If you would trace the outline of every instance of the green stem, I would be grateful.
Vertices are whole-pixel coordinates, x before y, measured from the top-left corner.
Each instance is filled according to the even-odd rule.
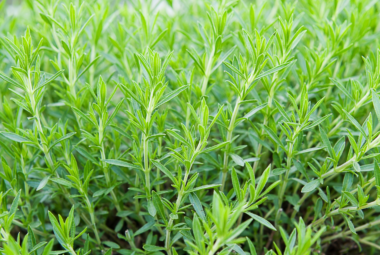
[[[267,105],[268,103],[268,109],[271,109],[272,102],[274,97],[270,96],[269,95]],[[254,175],[256,173],[259,163],[260,160],[254,162],[253,171]],[[268,121],[269,111],[271,110],[268,110],[268,114],[265,115],[263,124],[264,126],[267,125]],[[262,149],[262,144],[259,144],[258,147],[256,155],[259,156],[260,156]],[[260,134],[260,138],[264,135],[265,131],[262,127],[262,129]]]
[[[101,247],[101,242],[97,228],[96,222],[95,219],[94,208],[91,203],[87,195],[85,195],[86,201],[85,199],[88,208],[92,225],[92,228],[94,232],[96,240],[99,246]]]
[[[183,195],[185,194],[185,189],[188,178],[190,173],[190,169],[186,171],[184,179],[175,204],[175,209],[173,213],[173,214],[177,214],[179,210],[180,206],[180,205],[182,202]],[[170,219],[167,226],[166,231],[165,247],[168,254],[169,255],[171,255],[170,239],[171,233],[171,229],[173,225],[174,221],[173,218],[170,218]]]
[[[220,247],[221,243],[220,239],[217,239],[217,240],[213,246],[212,247],[212,248],[208,254],[208,255],[212,255],[216,253]]]
[[[149,144],[148,143],[147,137],[144,133],[143,135],[143,145],[144,161],[144,165],[145,181],[145,185],[148,193],[147,194],[147,198],[151,197],[150,196],[150,192],[149,194],[150,188],[150,177],[149,160],[149,152],[148,148]]]
[[[332,125],[333,129],[328,133],[328,137],[330,137],[336,134],[337,130],[343,125],[344,121],[341,116],[339,116],[333,121]],[[370,91],[368,91],[363,97],[349,112],[350,114],[354,113],[366,102],[370,95]]]
[[[280,187],[278,195],[279,199],[279,208],[281,208],[283,200],[284,193],[285,193],[288,180],[290,172],[293,150],[293,143],[290,143],[289,145],[287,163],[287,169],[285,177],[283,181],[283,182],[280,183]]]
[[[195,156],[196,154],[197,156],[203,142],[199,141],[197,148],[196,148],[190,161],[191,163],[188,170],[187,168],[183,179],[180,191],[178,192],[178,196],[175,205],[175,209],[173,213],[173,214],[177,214],[180,208],[181,202],[182,204],[182,199],[185,193],[185,190],[188,178],[193,164],[195,160]],[[170,239],[171,233],[171,229],[173,225],[174,221],[171,217],[167,225],[166,231],[165,248],[168,254],[169,255],[171,255]]]
[[[302,198],[297,202],[297,206],[299,206],[299,208],[310,194],[310,192],[306,193],[302,196]],[[297,213],[296,209],[295,211],[294,209],[291,216],[291,219],[294,219]]]
[[[349,229],[348,231],[342,232],[339,233],[333,236],[331,236],[323,240],[322,243],[325,243],[330,241],[334,239],[340,238],[346,236],[348,236],[351,232]],[[361,226],[355,228],[355,230],[356,232],[372,227],[380,224],[380,220],[376,220],[376,221],[371,222]]]
[[[99,132],[99,142],[101,146],[101,163],[106,182],[107,187],[110,187],[111,185],[111,179],[109,174],[107,162],[106,164],[105,160],[106,160],[104,143],[103,138],[103,130],[104,132],[102,120],[100,118],[98,130]],[[122,211],[122,207],[121,209],[119,202],[115,193],[113,189],[110,193],[111,193],[111,195],[112,199],[117,211],[120,212]],[[123,221],[124,219],[126,223],[130,223],[131,221],[126,217],[122,217]]]
[[[341,212],[348,212],[361,210],[369,208],[375,206],[379,205],[380,201],[380,199],[378,199],[374,201],[367,204],[363,206],[357,207],[351,207],[339,208],[333,211],[332,211],[318,220],[312,223],[311,226],[318,226],[318,225],[323,223],[326,219],[330,217],[338,214]]]
[[[215,45],[213,45],[211,51],[210,56],[207,62],[207,66],[205,72],[205,74],[203,80],[201,89],[202,93],[202,96],[205,96],[207,89],[207,87],[210,75],[211,75],[212,68],[214,55],[215,53]]]
[[[324,179],[336,173],[339,173],[343,171],[348,167],[351,166],[355,161],[356,163],[356,156],[353,156],[351,159],[341,165],[337,167],[335,167],[326,173],[321,176],[322,178],[323,179]]]
[[[221,191],[223,192],[224,189],[228,171],[228,165],[229,149],[230,151],[232,137],[234,128],[235,128],[235,123],[239,109],[241,100],[240,96],[238,96],[238,97],[235,104],[234,110],[231,117],[230,124],[228,128],[227,136],[226,141],[231,142],[228,144],[227,144],[225,149],[224,156],[223,166],[222,173],[222,182]]]
[[[162,137],[159,137],[158,142],[158,147],[157,154],[158,158],[160,158],[162,153]],[[157,168],[156,174],[156,178],[159,179],[160,179],[160,173],[161,171]],[[156,190],[159,191],[161,190],[160,184],[157,184],[156,186]]]
[[[149,129],[152,111],[151,110],[151,102],[150,100],[148,107],[146,118],[145,123],[146,121],[147,129],[146,127],[146,132],[142,134],[143,144],[143,148],[144,166],[145,182],[147,195],[147,199],[151,198],[150,197],[150,185],[151,187],[150,181],[150,177],[149,158],[149,142],[147,138],[149,137]],[[151,95],[152,99],[153,95]]]
[[[366,245],[371,246],[377,249],[378,250],[380,250],[380,245],[378,245],[369,241],[368,241],[364,239],[359,239],[358,241]]]

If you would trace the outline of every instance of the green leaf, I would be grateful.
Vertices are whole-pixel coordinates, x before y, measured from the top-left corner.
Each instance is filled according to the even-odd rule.
[[[322,147],[313,147],[315,148],[311,148],[300,151],[299,151],[294,155],[299,155],[312,152],[317,151],[323,149]]]
[[[35,254],[35,252],[46,244],[48,242],[41,242],[39,243],[32,247],[33,248],[29,251],[31,254]],[[33,233],[32,231],[31,233]]]
[[[134,236],[137,236],[149,230],[155,225],[155,221],[153,220],[151,221],[149,221],[134,233]]]
[[[291,45],[291,49],[294,49],[303,37],[304,35],[307,31],[306,29],[302,27],[301,27],[294,36],[293,41]],[[305,30],[302,31],[302,29],[305,29]],[[295,37],[296,36],[298,37]]]
[[[193,223],[192,228],[196,244],[197,244],[198,248],[201,252],[201,254],[203,254],[205,250],[205,246],[204,237],[203,231],[199,220],[196,214],[194,214]]]
[[[235,244],[232,249],[238,254],[241,255],[246,255],[246,254],[243,249],[239,246]]]
[[[347,136],[351,145],[351,146],[353,149],[356,155],[359,155],[359,148],[353,136],[349,130],[347,129],[348,134]]]
[[[165,250],[165,247],[161,247],[153,245],[147,244],[146,243],[143,247],[145,251],[152,252],[156,252],[161,250]]]
[[[177,184],[177,180],[176,179],[170,171],[171,170],[169,170],[163,165],[157,161],[153,160],[153,164],[162,172],[175,184]]]
[[[188,48],[187,51],[188,52],[190,56],[194,61],[201,71],[204,76],[206,74],[205,71],[205,70],[201,62],[197,53],[192,53]]]
[[[128,168],[139,169],[140,169],[140,167],[131,163],[125,161],[114,159],[106,159],[102,161],[106,162],[107,164],[114,165]]]
[[[289,66],[292,62],[290,62],[288,63],[282,64],[266,71],[264,72],[263,72],[257,76],[255,78],[252,82],[253,82],[262,78],[276,72],[280,71],[285,68]]]
[[[344,191],[346,191],[350,190],[350,189],[352,185],[354,180],[354,176],[353,174],[348,172],[349,173],[346,173],[343,180],[342,189]]]
[[[120,249],[120,247],[117,243],[110,241],[103,241],[103,245],[104,244],[109,247],[115,249]]]
[[[34,90],[35,91],[36,91],[41,88],[45,86],[56,79],[59,76],[63,73],[63,70],[59,71],[47,80],[41,84],[37,86]]]
[[[6,132],[0,132],[0,134],[9,139],[13,141],[22,143],[25,142],[32,143],[32,141],[26,138],[21,136],[14,133]]]
[[[188,88],[188,85],[183,85],[185,86],[182,86],[173,91],[172,91],[163,97],[160,101],[156,106],[155,108],[157,108],[162,105],[171,100],[177,96],[183,91]]]
[[[39,184],[36,190],[38,191],[39,190],[43,189],[46,185],[48,182],[50,178],[50,176],[47,176],[43,178]]]
[[[142,107],[146,110],[146,107],[144,103],[140,100],[136,94],[137,93],[132,92],[127,86],[121,83],[119,83],[119,88],[123,91],[124,89],[124,94],[125,92],[126,96],[130,96],[132,98]]]
[[[66,249],[68,248],[68,247],[66,243],[66,234],[62,229],[59,223],[54,215],[49,211],[48,213],[50,221],[53,227],[53,229],[55,236],[61,245]]]
[[[222,185],[220,184],[211,184],[209,185],[205,185],[189,190],[185,192],[188,193],[189,193],[198,191],[207,189],[211,189],[216,188]]]
[[[20,190],[17,194],[13,201],[11,206],[9,212],[10,215],[14,214],[17,210],[20,198],[21,190]]]
[[[245,76],[241,71],[231,64],[227,62],[223,62],[225,65],[235,73],[240,76],[240,77],[245,78]]]
[[[189,199],[197,214],[202,220],[206,220],[206,216],[204,212],[203,207],[196,193],[191,193],[193,194],[189,194]]]
[[[51,251],[53,247],[54,243],[54,239],[50,240],[49,242],[44,249],[41,255],[50,255],[51,253]]]
[[[344,194],[347,198],[352,204],[354,206],[358,206],[359,204],[356,198],[350,193],[346,191],[343,192]]]
[[[270,175],[271,165],[269,165],[266,169],[261,176],[256,188],[256,196],[254,197],[259,197],[259,196],[264,188],[267,182]]]
[[[277,231],[277,230],[270,222],[263,218],[259,216],[249,212],[244,212],[247,214],[255,220],[262,224],[263,225],[275,231]]]
[[[265,126],[263,126],[263,127],[266,132],[270,137],[277,145],[278,146],[280,146],[285,152],[286,150],[282,143],[278,137],[269,127]]]
[[[375,160],[374,163],[374,170],[375,182],[376,186],[379,186],[380,188],[380,168],[379,168],[377,160]]]
[[[379,97],[375,91],[376,90],[372,90],[372,101],[377,117],[378,121],[380,121],[380,101]]]
[[[16,81],[7,76],[4,75],[0,73],[0,78],[9,83],[17,87],[18,88],[23,89],[24,91],[24,86],[19,83]]]
[[[113,253],[112,254],[113,249],[111,248],[103,255],[112,255]]]
[[[167,29],[163,30],[160,34],[161,35],[158,35],[156,39],[150,44],[150,48],[153,48],[165,35],[168,30],[169,29]]]
[[[124,99],[122,99],[116,106],[110,117],[108,119],[105,126],[108,126],[115,117],[119,111],[124,102]],[[115,128],[114,126],[113,128]]]
[[[67,134],[61,137],[53,142],[48,149],[49,150],[50,150],[57,144],[75,135],[76,133],[77,132],[73,132],[68,134]]]
[[[346,115],[347,117],[350,121],[360,132],[366,139],[367,137],[367,135],[362,126],[358,123],[356,119],[349,114],[348,112],[343,109],[342,110]]]
[[[57,26],[65,32],[66,32],[66,31],[62,25],[56,20],[52,17],[44,14],[41,14],[41,18],[42,16],[44,20],[51,25],[52,24],[51,22],[55,23]]]
[[[96,124],[91,118],[75,107],[72,107],[75,113],[79,115],[81,118],[94,125],[95,126],[97,126],[97,122]]]
[[[236,154],[230,154],[230,155],[232,159],[236,164],[240,166],[244,166],[245,164],[244,160],[238,155]]]
[[[252,220],[253,219],[250,219],[242,223],[236,228],[232,231],[227,240],[227,241],[231,241],[239,236],[243,231],[247,229],[247,227],[251,224]]]
[[[329,114],[316,120],[306,127],[305,130],[310,129],[322,123],[323,122],[333,114]]]
[[[242,198],[241,197],[240,188],[240,184],[238,178],[238,177],[234,168],[233,167],[231,175],[233,187],[237,198],[240,202]]]
[[[266,103],[264,104],[263,104],[255,108],[250,111],[245,115],[244,114],[244,118],[248,118],[247,119],[254,115],[254,114],[267,106],[267,103]]]
[[[68,187],[72,187],[73,184],[69,181],[65,179],[61,178],[51,178],[52,181],[61,185]]]
[[[84,157],[89,160],[94,164],[99,166],[99,164],[98,160],[97,160],[89,153],[88,153],[85,149],[77,147],[76,150],[79,153]]]
[[[76,81],[78,81],[80,77],[86,73],[90,67],[96,63],[96,61],[101,57],[99,56],[97,57],[92,61],[91,62],[90,64],[86,66],[80,74],[76,77]]]
[[[292,122],[290,118],[281,105],[275,100],[274,100],[276,107],[279,111],[283,118],[288,122]]]
[[[234,46],[228,51],[224,53],[219,57],[218,61],[215,65],[211,71],[212,74],[227,58],[233,53],[233,52],[236,48],[236,45]]]
[[[174,131],[172,130],[166,130],[167,133],[172,136],[177,140],[183,144],[188,146],[190,148],[193,146],[181,136]]]
[[[246,238],[246,239],[248,243],[251,254],[252,255],[257,255],[256,250],[251,240],[247,237]]]
[[[342,91],[344,95],[350,99],[350,100],[355,101],[351,95],[351,93],[349,93],[343,85],[344,84],[339,83],[341,82],[336,79],[332,78],[329,79],[340,89],[338,90],[341,90]]]
[[[315,179],[308,183],[303,187],[301,191],[302,193],[306,193],[314,191],[320,184],[320,181],[317,179]]]
[[[219,149],[224,147],[230,143],[229,141],[225,141],[227,142],[223,142],[211,147],[208,147],[203,150],[202,153],[206,153]]]
[[[322,141],[324,145],[327,149],[328,153],[331,158],[335,159],[335,152],[332,146],[331,145],[331,144],[327,135],[323,127],[320,126],[319,129],[322,140]]]
[[[352,222],[348,217],[344,215],[345,216],[343,216],[350,230],[353,234],[357,234],[356,233],[355,227]]]
[[[164,221],[165,222],[167,222],[167,218],[165,214],[164,207],[160,197],[159,196],[154,190],[152,193],[152,197],[153,203],[157,211],[160,216]]]

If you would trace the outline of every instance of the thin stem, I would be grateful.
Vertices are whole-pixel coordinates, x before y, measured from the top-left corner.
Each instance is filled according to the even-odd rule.
[[[280,183],[280,187],[278,195],[279,199],[279,208],[281,208],[283,200],[284,193],[285,193],[288,180],[290,172],[292,157],[293,151],[292,153],[293,147],[293,143],[290,143],[289,145],[287,163],[287,169],[285,177],[283,181],[283,182]]]
[[[299,206],[299,208],[310,194],[310,192],[307,193],[305,193],[297,203],[297,206]],[[295,211],[294,209],[291,216],[291,219],[294,219],[297,213],[296,209]]]
[[[85,199],[88,208],[92,225],[96,240],[99,246],[101,246],[101,242],[97,228],[95,219],[94,208],[91,203],[87,195],[85,196],[86,200]]]
[[[361,210],[369,208],[375,206],[379,205],[380,199],[378,199],[365,205],[360,207],[351,207],[339,208],[333,211],[332,211],[318,220],[312,223],[311,226],[318,226],[318,225],[323,223],[326,219],[330,217],[338,214],[341,212],[348,212]]]
[[[160,158],[162,153],[162,137],[159,137],[158,142],[158,147],[157,154],[158,158]],[[159,179],[160,179],[160,173],[161,171],[157,168],[156,174],[156,178]],[[160,184],[157,184],[156,186],[156,190],[159,191],[161,190]]]
[[[221,239],[217,239],[217,240],[208,254],[208,255],[212,255],[216,253],[218,250],[220,246],[221,241],[219,240]]]
[[[324,179],[334,174],[335,173],[339,173],[343,171],[348,167],[352,165],[355,161],[356,160],[356,156],[353,156],[351,159],[341,165],[337,167],[335,167],[326,173],[321,176]]]
[[[347,231],[338,233],[338,234],[331,236],[323,240],[322,243],[325,243],[331,241],[331,240],[343,237],[348,235],[352,232],[349,230]],[[358,231],[359,231],[375,226],[380,224],[380,220],[376,220],[376,221],[371,222],[355,228],[356,233]]]
[[[260,160],[254,162],[253,171],[254,175],[256,173],[259,163]],[[268,109],[270,109],[272,104],[273,98],[274,97],[270,96],[268,98],[267,104],[268,102]],[[263,147],[261,143],[260,145],[259,143],[256,155],[259,156],[261,153]],[[268,121],[269,110],[268,110],[268,114],[265,115],[263,124],[264,126],[267,125]],[[265,132],[264,128],[262,128],[261,131],[260,135],[261,137],[263,136]]]
[[[101,163],[106,182],[107,187],[110,187],[111,185],[111,179],[109,174],[108,167],[107,163],[105,162],[106,158],[105,153],[104,139],[103,130],[104,132],[102,118],[100,118],[99,123],[98,132],[99,130],[99,142],[101,146]],[[111,193],[111,195],[113,202],[115,205],[117,211],[120,212],[122,211],[122,207],[121,209],[119,202],[115,193],[113,189],[110,193]],[[123,217],[121,218],[125,220],[125,222],[129,223],[131,222],[127,217]]]
[[[201,147],[203,141],[199,141],[197,148],[196,148],[190,161],[191,163],[188,170],[187,168],[185,174],[179,193],[178,191],[178,196],[175,205],[175,209],[173,213],[173,214],[177,214],[181,205],[183,196],[185,195],[185,190],[188,178],[193,164],[195,160],[196,155],[198,155],[198,153]],[[170,243],[171,229],[173,225],[174,221],[171,217],[167,225],[166,232],[165,247],[168,254],[169,255],[171,255]]]
[[[143,146],[144,160],[144,164],[145,182],[146,188],[149,193],[150,187],[150,178],[149,161],[149,155],[148,146],[149,146],[147,137],[144,133],[143,136]],[[147,193],[148,197],[150,197],[149,194],[148,195]]]
[[[329,138],[330,137],[336,134],[337,130],[343,125],[344,121],[342,118],[342,116],[340,115],[333,121],[332,125],[333,129],[332,128],[328,134]],[[368,99],[370,95],[370,94],[369,90],[363,97],[349,112],[351,114],[356,112]]]
[[[233,131],[235,127],[235,123],[239,109],[241,100],[240,96],[238,96],[238,97],[235,104],[234,110],[231,117],[230,124],[228,128],[227,136],[226,141],[230,142],[229,144],[227,144],[225,149],[224,156],[223,166],[222,173],[222,182],[221,191],[225,190],[224,189],[227,176],[228,168],[228,163],[229,151],[231,147],[231,143],[233,132]]]
[[[147,127],[145,133],[142,134],[143,146],[144,169],[145,179],[145,183],[147,191],[147,199],[151,198],[150,197],[150,177],[149,158],[149,143],[148,139],[149,135],[149,129],[151,118],[152,110],[150,109],[154,107],[151,106],[151,101],[150,99],[149,103],[145,122],[146,122]],[[151,94],[151,99],[153,98],[153,94]]]
[[[207,89],[207,87],[210,75],[211,75],[213,60],[215,52],[215,45],[213,45],[211,51],[209,59],[208,57],[207,66],[205,72],[205,73],[202,84],[202,95],[205,96]]]
[[[366,245],[371,246],[379,250],[380,250],[380,245],[378,245],[369,241],[368,241],[364,239],[359,239],[359,243],[360,242]]]
[[[173,212],[174,214],[178,213],[178,211],[182,202],[183,194],[184,196],[186,184],[190,173],[190,169],[186,171],[184,179],[175,204],[175,211]],[[169,255],[171,255],[170,239],[171,233],[171,229],[173,225],[174,221],[173,218],[170,218],[170,219],[167,226],[166,232],[165,247],[168,254]]]
[[[56,237],[52,234],[45,233],[36,229],[32,228],[31,228],[33,232],[34,233],[40,236],[51,238],[52,238]],[[12,224],[16,225],[17,226],[26,230],[28,230],[28,227],[26,227],[19,221],[14,219],[13,221],[12,219]],[[3,236],[4,239],[7,240],[9,236],[5,235],[7,236]],[[8,233],[4,232],[2,233],[6,234]]]

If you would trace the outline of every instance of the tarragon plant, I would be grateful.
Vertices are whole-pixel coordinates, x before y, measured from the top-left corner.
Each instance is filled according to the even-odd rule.
[[[371,0],[302,0],[298,1],[278,0],[257,1],[241,0],[99,0],[91,1],[69,0],[2,0],[0,7],[0,253],[8,255],[93,254],[160,255],[207,255],[236,253],[242,255],[380,254],[380,49],[378,43],[380,16],[380,2]]]

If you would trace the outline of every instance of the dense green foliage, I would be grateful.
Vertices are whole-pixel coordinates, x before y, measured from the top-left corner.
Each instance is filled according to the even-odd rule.
[[[5,255],[92,254],[207,255],[236,253],[241,254],[292,255],[360,253],[380,254],[380,169],[377,163],[380,159],[380,52],[377,39],[380,34],[380,2],[375,0],[308,0],[290,1],[174,0],[170,1],[72,0],[32,0],[5,2],[0,3],[0,198],[0,253]]]

